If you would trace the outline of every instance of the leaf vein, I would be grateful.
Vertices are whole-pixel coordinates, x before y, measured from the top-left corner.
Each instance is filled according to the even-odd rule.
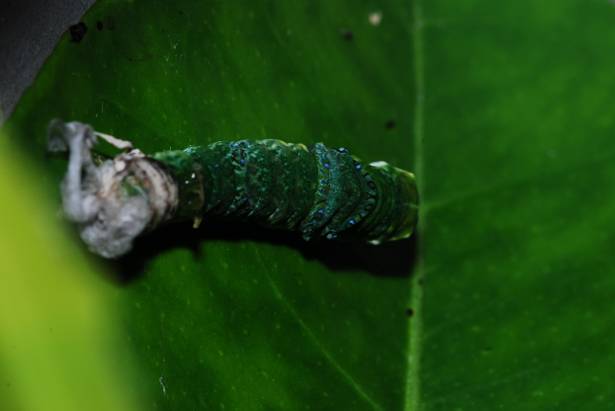
[[[419,282],[424,275],[424,263],[422,253],[422,233],[425,227],[425,214],[424,209],[422,205],[419,209],[419,224],[417,228],[417,258],[415,271],[410,281],[409,307],[412,307],[416,314],[409,323],[407,339],[407,364],[404,406],[405,411],[418,411],[421,403],[420,392],[420,367],[422,320],[422,302],[423,298],[422,289]],[[412,42],[414,61],[415,100],[414,115],[414,151],[415,159],[414,164],[419,192],[421,194],[424,184],[423,161],[424,117],[424,106],[425,88],[424,71],[423,32],[424,22],[420,0],[414,0],[413,5],[412,32]]]
[[[264,273],[272,289],[275,296],[287,310],[314,345],[320,352],[327,361],[343,378],[356,392],[359,396],[369,404],[374,410],[383,411],[382,406],[377,403],[352,376],[333,356],[324,346],[319,339],[299,314],[291,303],[282,292],[266,270],[266,266],[262,260],[259,251],[256,247],[254,247],[257,257],[261,261],[261,265],[265,268]]]

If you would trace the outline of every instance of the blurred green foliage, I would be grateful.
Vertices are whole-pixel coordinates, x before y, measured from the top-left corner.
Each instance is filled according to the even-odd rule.
[[[129,352],[122,346],[123,337],[117,327],[118,316],[111,302],[113,289],[96,268],[87,262],[74,246],[74,239],[62,228],[56,206],[52,206],[46,191],[37,187],[40,171],[8,144],[3,134],[0,138],[0,311],[0,409],[7,411],[64,410],[136,410],[139,400],[129,384],[137,375]]]
[[[68,270],[79,271],[74,284],[90,284],[87,294],[62,283],[49,284],[36,299],[57,298],[57,311],[74,297],[100,308],[100,321],[86,322],[120,336],[118,345],[106,352],[91,351],[92,363],[137,364],[136,374],[124,373],[134,398],[103,377],[100,384],[127,402],[138,397],[142,409],[296,409],[515,410],[519,409],[604,410],[615,408],[615,355],[610,348],[615,328],[611,297],[615,279],[611,261],[615,212],[614,118],[612,112],[615,60],[609,51],[615,43],[615,8],[607,1],[568,0],[557,2],[467,0],[391,1],[379,5],[366,1],[152,2],[101,1],[85,16],[88,32],[80,42],[62,41],[11,119],[11,125],[44,171],[31,171],[38,184],[56,190],[67,163],[42,156],[46,123],[52,118],[76,119],[131,141],[148,152],[225,139],[274,137],[299,142],[346,146],[365,160],[383,160],[417,171],[422,197],[418,258],[412,241],[376,248],[331,243],[307,245],[290,235],[206,221],[199,232],[186,227],[168,228],[143,240],[133,254],[118,263],[82,262],[84,251],[62,259]],[[3,201],[3,216],[15,224],[35,212],[45,201],[23,202]],[[45,335],[36,342],[82,336],[81,350],[96,350],[90,328]],[[74,264],[100,264],[106,275],[122,281],[111,284]],[[34,372],[3,348],[0,358],[16,361],[7,373]],[[33,225],[16,250],[39,256],[29,247],[38,234]],[[66,365],[56,383],[70,386],[74,371]],[[29,379],[19,385],[20,392],[35,392]],[[12,184],[23,173],[2,174]],[[382,14],[378,25],[368,19],[374,11]],[[16,268],[9,281],[17,281],[23,270]],[[45,241],[53,252],[60,241]],[[10,395],[10,401],[26,401],[19,395]]]

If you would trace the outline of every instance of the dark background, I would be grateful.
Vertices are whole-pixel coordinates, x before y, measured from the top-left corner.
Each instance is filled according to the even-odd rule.
[[[31,83],[47,57],[52,51],[60,37],[70,26],[78,22],[80,18],[96,0],[83,0],[79,1],[71,0],[1,0],[0,5],[0,123],[10,115],[16,103],[23,92]]]

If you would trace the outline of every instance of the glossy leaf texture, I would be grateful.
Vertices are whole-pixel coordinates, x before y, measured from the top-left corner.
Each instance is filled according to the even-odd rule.
[[[356,1],[169,2],[157,1],[100,1],[83,19],[89,30],[79,43],[65,37],[10,121],[28,150],[48,171],[40,174],[40,185],[58,187],[66,162],[43,155],[45,126],[52,117],[87,121],[102,131],[127,139],[148,152],[226,139],[275,137],[290,141],[344,146],[365,160],[384,160],[417,172],[422,201],[418,247],[412,240],[378,248],[335,243],[305,244],[294,235],[208,221],[196,232],[188,226],[169,227],[142,240],[132,255],[116,263],[99,262],[116,281],[109,309],[119,312],[114,331],[123,335],[123,348],[132,351],[141,376],[131,382],[145,409],[387,409],[423,410],[612,409],[615,395],[611,380],[615,359],[609,347],[615,328],[610,299],[615,281],[610,262],[615,222],[613,181],[615,177],[612,102],[615,62],[609,51],[615,44],[615,7],[607,1],[507,2],[437,0],[370,2]]]

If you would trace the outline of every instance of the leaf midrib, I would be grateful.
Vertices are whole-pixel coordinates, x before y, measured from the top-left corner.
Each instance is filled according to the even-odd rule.
[[[417,238],[416,263],[415,270],[410,280],[410,287],[409,306],[414,310],[415,314],[409,322],[407,338],[407,364],[404,406],[404,411],[418,411],[420,407],[420,381],[419,377],[420,367],[422,320],[422,288],[419,283],[424,273],[424,265],[422,253],[422,236],[425,225],[425,211],[422,205],[419,209],[418,227],[415,234]],[[412,23],[412,44],[413,50],[415,93],[414,122],[413,128],[414,138],[414,169],[419,193],[423,192],[424,183],[423,162],[424,114],[424,83],[423,20],[422,8],[419,0],[414,0],[412,10],[413,14]]]

